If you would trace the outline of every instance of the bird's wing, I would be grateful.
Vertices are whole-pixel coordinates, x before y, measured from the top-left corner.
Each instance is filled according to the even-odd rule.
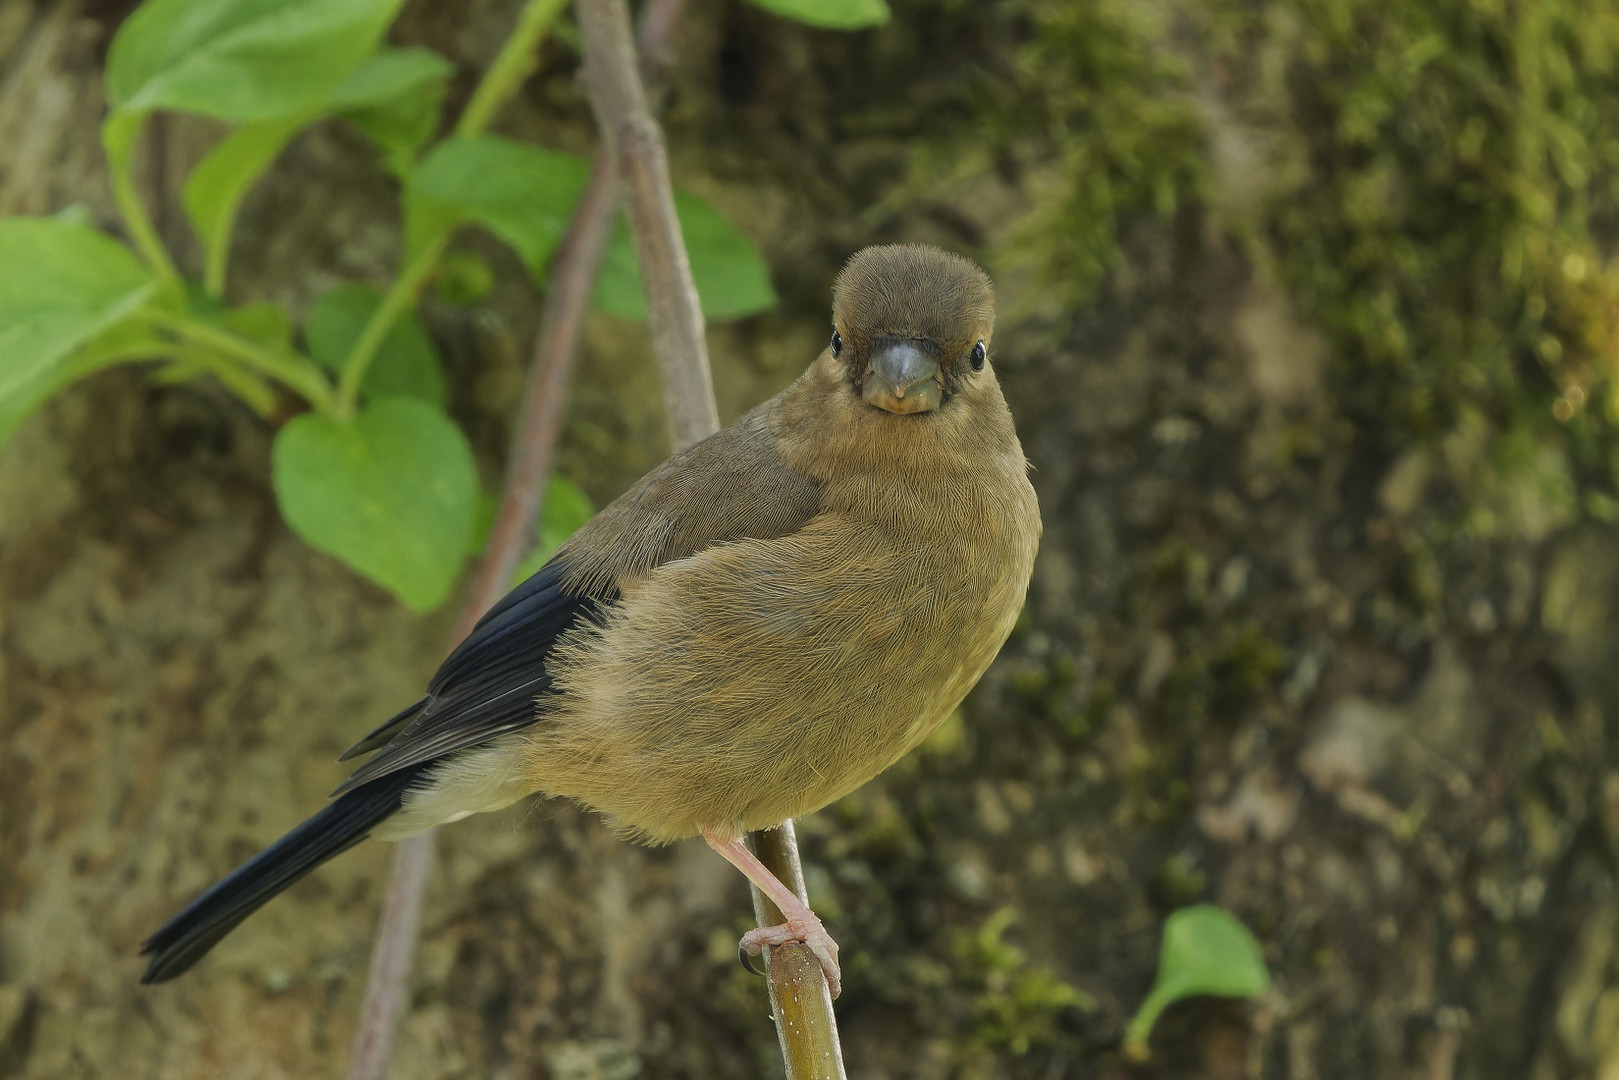
[[[375,779],[527,726],[537,720],[536,699],[552,691],[545,661],[560,635],[617,601],[620,585],[666,562],[730,540],[775,538],[797,531],[822,509],[822,485],[782,462],[771,433],[772,402],[767,402],[734,424],[655,469],[581,528],[545,566],[495,605],[444,662],[429,684],[428,695],[375,729],[343,755],[344,759],[378,750],[332,794],[339,795]]]
[[[744,539],[770,539],[794,533],[822,509],[823,485],[782,460],[773,430],[780,396],[759,406],[731,426],[689,448],[651,472],[588,523],[561,548],[557,557],[568,564],[568,583],[591,596],[616,591],[619,585],[671,560],[685,557],[720,543]]]

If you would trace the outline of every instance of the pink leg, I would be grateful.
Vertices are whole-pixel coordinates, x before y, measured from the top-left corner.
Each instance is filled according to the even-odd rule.
[[[736,867],[783,911],[786,922],[780,926],[757,928],[744,935],[739,945],[750,955],[757,955],[763,946],[773,946],[795,941],[804,943],[819,960],[833,998],[840,994],[841,980],[837,959],[838,947],[814,912],[767,868],[739,838],[725,838],[722,834],[705,830],[703,836],[710,847]]]

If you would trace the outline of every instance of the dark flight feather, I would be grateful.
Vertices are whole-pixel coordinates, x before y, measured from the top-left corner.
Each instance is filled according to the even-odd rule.
[[[440,667],[430,684],[428,697],[363,739],[345,758],[373,745],[379,750],[332,793],[337,797],[377,778],[481,743],[536,722],[535,700],[551,688],[544,661],[558,637],[582,618],[602,607],[598,600],[572,594],[562,586],[567,568],[555,558],[490,610]]]
[[[163,982],[184,972],[249,915],[324,862],[363,840],[373,828],[399,808],[403,795],[427,769],[427,765],[395,773],[338,798],[217,883],[170,920],[142,944],[141,953],[151,957],[141,983]]]
[[[208,890],[143,943],[142,954],[152,956],[142,982],[161,982],[183,973],[255,910],[327,860],[359,842],[400,807],[405,794],[431,773],[434,762],[445,755],[535,722],[535,697],[549,688],[543,660],[557,638],[599,602],[570,594],[562,588],[563,569],[554,560],[518,587],[482,619],[434,676],[427,696],[385,722],[344,754],[345,759],[378,748],[383,752],[360,767],[334,795],[334,801]]]
[[[347,761],[377,749],[391,740],[408,724],[417,718],[432,699],[428,697],[424,697],[373,729],[346,750],[336,760],[340,762]]]

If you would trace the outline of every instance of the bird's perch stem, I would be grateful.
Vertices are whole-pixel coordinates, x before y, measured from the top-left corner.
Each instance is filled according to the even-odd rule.
[[[830,992],[819,962],[808,947],[801,943],[790,943],[766,949],[766,969],[770,999],[788,1080],[845,1080],[840,1046]],[[781,881],[808,903],[793,823],[789,820],[776,829],[749,834],[749,845],[761,862]],[[760,927],[780,925],[786,916],[757,888],[751,890],[756,921]]]
[[[660,369],[673,446],[676,452],[717,431],[718,423],[704,335],[704,323],[677,217],[661,131],[652,115],[635,64],[625,0],[575,0],[584,46],[586,84],[604,141],[620,177],[647,303],[654,348]],[[829,989],[818,962],[806,946],[789,944],[771,950],[767,968],[771,1002],[789,1080],[842,1080],[844,1071]],[[791,822],[778,829],[750,835],[751,847],[773,874],[807,900]],[[756,889],[752,892],[760,926],[783,922],[781,912]],[[656,19],[649,9],[646,24]]]

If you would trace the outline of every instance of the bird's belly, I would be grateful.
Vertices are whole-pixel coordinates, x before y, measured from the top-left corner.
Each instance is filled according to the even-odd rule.
[[[651,579],[608,616],[606,632],[586,631],[561,648],[553,673],[559,693],[529,740],[527,767],[535,786],[552,794],[572,797],[610,816],[624,831],[661,842],[713,828],[738,831],[774,825],[818,808],[867,781],[921,741],[975,684],[1010,631],[1021,604],[1028,573],[1015,565],[975,576],[960,571],[959,551],[843,552],[822,546],[816,559],[788,550],[772,561],[721,559],[719,565],[676,567]]]

